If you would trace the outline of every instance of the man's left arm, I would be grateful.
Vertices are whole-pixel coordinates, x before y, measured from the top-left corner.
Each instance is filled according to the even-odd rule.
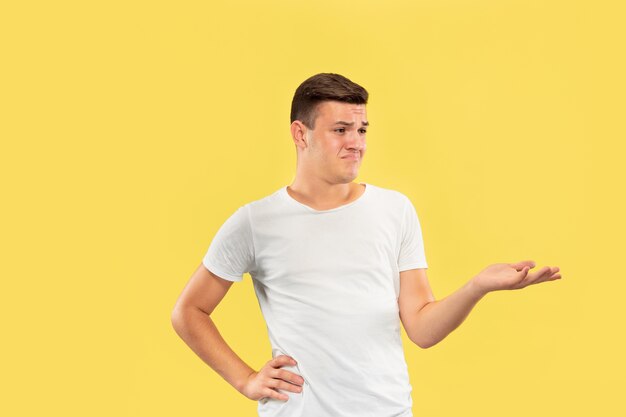
[[[561,278],[558,267],[544,267],[533,273],[527,272],[536,265],[533,261],[524,261],[514,264],[501,263],[490,265],[455,292],[440,300],[435,300],[428,281],[425,268],[400,271],[400,294],[398,300],[401,321],[410,340],[422,348],[429,348],[442,340],[462,323],[476,304],[489,292],[507,289],[520,289],[530,285]]]

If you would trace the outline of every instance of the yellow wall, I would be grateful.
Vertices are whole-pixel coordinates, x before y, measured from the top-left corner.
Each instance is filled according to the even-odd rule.
[[[423,351],[404,336],[416,417],[479,416],[567,416],[618,415],[624,412],[624,276],[621,262],[626,229],[624,220],[625,8],[620,1],[269,1],[13,2],[0,6],[0,117],[2,193],[2,286],[0,308],[3,329],[0,414],[10,416],[256,416],[256,403],[240,395],[197,357],[177,336],[170,325],[170,310],[220,225],[236,208],[292,182],[296,158],[289,131],[289,109],[295,87],[317,72],[338,72],[370,91],[368,147],[358,180],[398,190],[411,197],[422,222],[430,282],[437,299],[447,296],[490,263],[534,259],[538,266],[559,266],[564,279],[513,291],[488,294],[459,328],[438,345]],[[258,370],[272,355],[249,275],[233,286],[213,317],[226,340],[245,361]]]

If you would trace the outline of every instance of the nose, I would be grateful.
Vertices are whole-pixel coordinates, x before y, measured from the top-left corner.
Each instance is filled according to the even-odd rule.
[[[357,132],[352,135],[350,135],[350,138],[346,146],[347,149],[354,152],[355,151],[362,151],[365,147],[366,146],[365,141],[365,137],[360,134],[360,133]]]

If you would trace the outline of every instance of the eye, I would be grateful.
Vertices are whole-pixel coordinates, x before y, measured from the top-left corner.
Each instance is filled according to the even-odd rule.
[[[360,129],[360,131],[364,134],[368,131],[365,129]]]
[[[337,128],[339,129],[335,129],[335,131],[341,131],[342,134],[345,129],[346,128]]]

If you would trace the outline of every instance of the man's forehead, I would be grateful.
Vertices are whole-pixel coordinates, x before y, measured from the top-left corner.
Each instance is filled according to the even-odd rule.
[[[326,101],[319,104],[318,110],[319,114],[324,116],[326,118],[335,119],[345,119],[346,116],[359,115],[366,116],[366,108],[365,104],[358,104],[334,101]]]

